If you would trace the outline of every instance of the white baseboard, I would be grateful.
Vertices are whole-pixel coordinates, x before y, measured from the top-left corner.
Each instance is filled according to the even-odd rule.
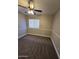
[[[27,34],[24,34],[18,37],[18,39],[19,39]]]
[[[49,37],[50,39],[50,36],[44,35],[36,34],[28,33],[26,34],[34,35],[46,37]]]
[[[53,38],[51,36],[51,40],[56,52],[59,59],[60,59],[60,56],[55,44]]]

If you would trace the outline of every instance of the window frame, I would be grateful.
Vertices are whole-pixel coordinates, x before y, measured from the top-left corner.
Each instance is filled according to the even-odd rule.
[[[33,29],[39,29],[40,27],[40,20],[38,19],[29,19],[29,23],[28,28]],[[34,20],[38,21],[38,26],[37,27],[34,25],[35,27],[30,26],[30,20],[33,21],[36,21]],[[34,24],[36,22],[32,23]]]

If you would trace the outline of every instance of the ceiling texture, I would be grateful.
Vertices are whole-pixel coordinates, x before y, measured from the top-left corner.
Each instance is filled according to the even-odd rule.
[[[36,10],[37,9],[44,11],[41,13],[37,12],[37,14],[42,14],[53,15],[60,7],[60,0],[34,0],[34,5]],[[23,6],[28,7],[28,0],[18,0],[18,4]],[[26,11],[27,13],[27,9],[21,8],[23,7],[18,7],[18,11],[27,15],[29,14],[25,13]]]

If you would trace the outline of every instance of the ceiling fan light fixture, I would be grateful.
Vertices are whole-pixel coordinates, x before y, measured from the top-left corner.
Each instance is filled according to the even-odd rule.
[[[28,14],[34,15],[34,14],[33,10],[28,10]]]

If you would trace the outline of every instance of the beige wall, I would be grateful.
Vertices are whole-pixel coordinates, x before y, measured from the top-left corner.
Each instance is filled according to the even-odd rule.
[[[18,13],[18,38],[19,38],[26,34],[26,20],[25,15],[20,13],[19,11]]]
[[[27,19],[29,20],[29,18],[35,19],[35,18],[40,20],[40,28],[38,29],[30,29],[29,26],[27,32],[34,35],[37,35],[49,37],[51,36],[52,24],[52,16],[50,15],[42,15],[40,16],[31,16]]]
[[[54,16],[52,24],[52,37],[51,35],[52,40],[55,45],[55,50],[56,48],[59,55],[60,53],[60,11],[57,11],[55,15]]]

